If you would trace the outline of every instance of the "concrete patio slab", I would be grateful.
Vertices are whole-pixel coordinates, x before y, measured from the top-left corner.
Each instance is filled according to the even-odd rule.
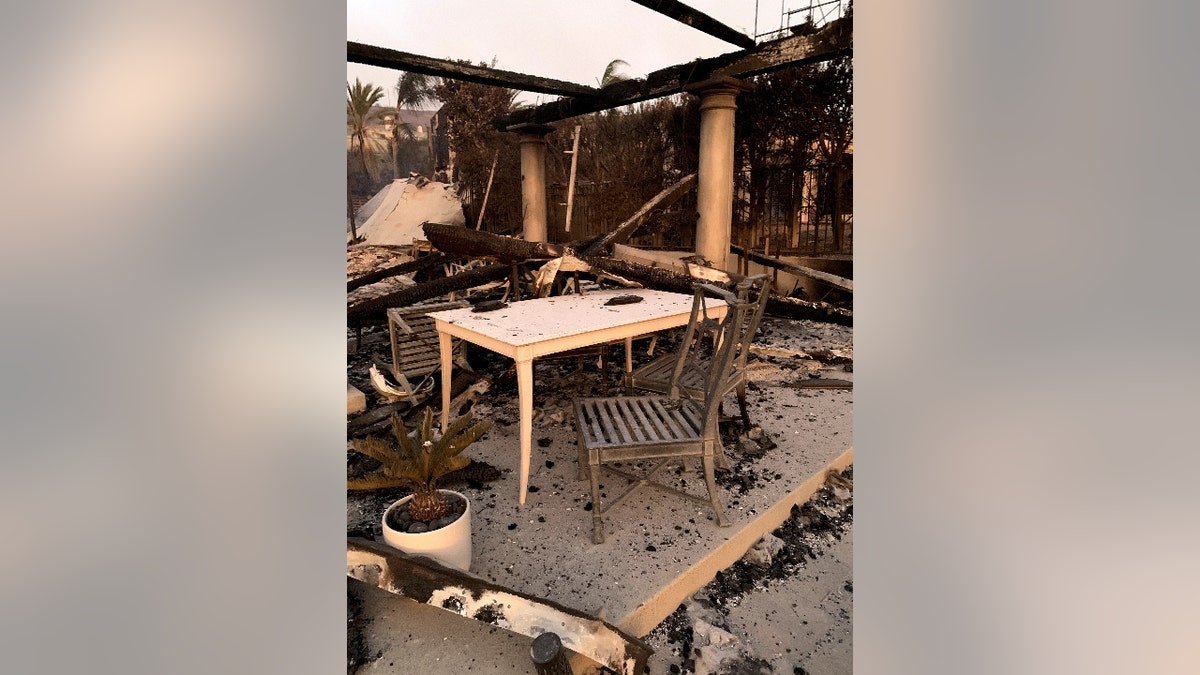
[[[682,601],[739,558],[763,535],[787,519],[791,506],[805,501],[822,485],[826,471],[852,465],[853,390],[797,389],[786,385],[809,371],[785,360],[764,359],[751,370],[750,417],[777,446],[759,454],[737,447],[726,447],[733,470],[721,480],[720,495],[733,526],[718,528],[709,509],[655,490],[639,490],[605,518],[606,543],[592,544],[589,483],[578,478],[575,433],[567,397],[547,384],[552,374],[535,367],[535,419],[528,501],[523,507],[517,504],[519,430],[516,397],[490,391],[474,405],[475,418],[495,420],[492,431],[466,451],[471,457],[490,463],[502,472],[501,478],[482,487],[454,486],[473,501],[473,556],[471,572],[490,581],[606,619],[631,635],[644,636],[676,608]],[[382,512],[377,501],[351,496],[348,506],[348,530],[377,521]],[[696,466],[669,475],[697,495],[705,492]],[[602,492],[615,497],[627,483],[616,476],[604,476]],[[767,342],[798,349],[806,345],[792,335],[777,335]],[[527,638],[509,633],[506,638],[523,645],[517,661],[529,668]],[[416,604],[391,595],[379,602]],[[828,376],[852,379],[852,374],[839,369]],[[733,396],[725,402],[726,412],[738,410]],[[464,619],[443,611],[460,628]],[[362,672],[419,672],[400,669]],[[824,642],[820,649],[844,648]],[[423,622],[434,635],[437,624]],[[466,672],[435,669],[421,672]],[[392,656],[385,647],[382,662]],[[520,669],[484,672],[527,672]]]

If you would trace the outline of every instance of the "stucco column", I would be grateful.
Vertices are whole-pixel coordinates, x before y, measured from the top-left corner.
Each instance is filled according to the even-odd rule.
[[[697,186],[697,200],[698,220],[695,241],[695,252],[712,262],[716,268],[727,269],[731,236],[732,212],[734,192],[734,126],[737,94],[750,88],[747,84],[731,78],[723,78],[717,81],[702,84],[688,90],[700,97],[700,135]]]
[[[545,161],[546,147],[544,136],[553,130],[552,126],[535,124],[524,124],[511,127],[508,130],[519,134],[522,181],[523,236],[526,241],[539,242],[547,242],[547,201]]]

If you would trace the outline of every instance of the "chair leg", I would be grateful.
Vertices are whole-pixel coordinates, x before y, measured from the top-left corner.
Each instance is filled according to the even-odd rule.
[[[588,455],[584,445],[582,433],[577,428],[577,433],[579,437],[577,444],[578,460],[578,480],[588,480],[588,475],[587,471],[588,463]]]
[[[714,452],[716,469],[717,468],[724,470],[730,469],[726,454],[724,451],[723,443],[718,439],[717,446]]]
[[[750,429],[751,425],[748,414],[746,398],[746,388],[747,386],[744,380],[738,385],[736,392],[743,424],[743,428],[746,432]]]
[[[719,500],[715,482],[714,459],[711,446],[706,449],[706,453],[702,459],[705,475],[705,479],[712,507],[715,513],[718,525],[723,527],[731,525],[724,515],[723,508]]]
[[[600,466],[598,461],[589,465],[591,482],[592,504],[593,536],[593,540],[594,544],[601,544],[605,542],[601,515],[599,483]]]

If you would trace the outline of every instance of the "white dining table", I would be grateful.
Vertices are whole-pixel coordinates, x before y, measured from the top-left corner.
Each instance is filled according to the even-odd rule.
[[[637,336],[686,325],[690,317],[694,295],[646,289],[611,289],[513,302],[499,310],[475,312],[470,308],[431,312],[438,332],[442,373],[442,429],[448,428],[451,400],[452,338],[458,338],[514,359],[517,373],[520,420],[520,467],[519,504],[526,502],[532,442],[533,394],[533,361],[539,357],[602,343],[625,340],[625,372],[632,370],[632,339]],[[724,316],[725,301],[709,298],[706,302],[710,316]],[[628,304],[605,305],[615,296],[640,295],[641,301]]]

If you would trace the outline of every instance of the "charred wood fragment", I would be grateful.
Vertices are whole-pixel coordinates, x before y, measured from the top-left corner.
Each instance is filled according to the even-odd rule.
[[[386,320],[385,313],[386,308],[408,306],[424,300],[445,295],[453,291],[463,290],[506,278],[509,273],[509,264],[494,264],[465,271],[461,273],[411,286],[398,291],[364,301],[348,308],[347,317],[349,325],[354,326],[380,322]]]
[[[391,412],[402,411],[402,416],[406,424],[411,425],[417,422],[425,409],[433,405],[440,406],[440,397],[435,395],[427,397],[418,403],[404,401],[376,406],[351,419],[347,426],[349,438],[358,438],[377,433],[385,432],[389,428]],[[451,392],[453,397],[458,397],[482,379],[480,375],[457,367],[453,373],[451,381]]]
[[[421,257],[401,264],[373,271],[347,281],[347,291],[352,291],[363,286],[369,285],[390,277],[417,272],[446,262],[446,255],[438,253]]]

